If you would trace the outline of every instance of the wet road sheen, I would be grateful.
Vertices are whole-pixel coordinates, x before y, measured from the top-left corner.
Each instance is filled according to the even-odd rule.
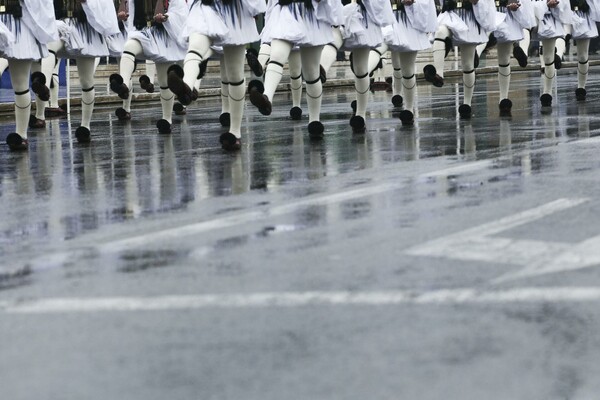
[[[172,135],[159,135],[155,127],[159,106],[134,106],[130,123],[118,121],[110,108],[96,109],[92,124],[92,145],[78,145],[69,133],[80,119],[76,109],[71,120],[48,120],[47,129],[30,132],[30,152],[18,155],[0,147],[0,341],[0,385],[10,399],[50,398],[75,399],[218,399],[395,398],[428,399],[589,399],[598,394],[598,295],[584,290],[600,288],[598,237],[600,121],[600,85],[591,82],[586,103],[574,102],[575,75],[561,75],[551,114],[539,109],[539,75],[513,74],[513,112],[511,118],[499,118],[496,78],[478,77],[471,121],[457,119],[458,86],[450,81],[442,90],[420,84],[415,127],[402,127],[387,92],[372,93],[366,135],[353,135],[349,126],[351,90],[338,89],[325,92],[322,117],[327,136],[321,143],[308,141],[307,118],[293,122],[287,117],[291,102],[287,94],[277,95],[272,117],[263,117],[247,106],[242,151],[231,155],[220,150],[217,99],[202,100],[190,107],[186,116],[175,116]],[[5,124],[0,134],[2,142],[12,128]],[[273,297],[251,297],[266,292]]]

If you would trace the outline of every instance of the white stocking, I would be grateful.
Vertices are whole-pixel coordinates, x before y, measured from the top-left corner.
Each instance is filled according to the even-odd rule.
[[[233,134],[239,139],[241,136],[241,127],[245,101],[246,89],[244,72],[245,58],[245,46],[240,45],[236,46],[226,46],[223,48],[224,54],[224,63],[227,67],[227,79],[229,83],[229,87],[228,91],[229,97],[230,123],[229,132]]]
[[[301,48],[302,74],[306,84],[306,89],[309,117],[309,123],[311,122],[320,120],[320,115],[322,96],[322,83],[320,79],[319,64],[321,57],[323,46],[316,46],[314,47],[305,47]]]
[[[0,74],[1,76],[8,67],[8,60],[5,58],[0,58]]]
[[[527,54],[529,53],[530,40],[531,38],[531,33],[529,29],[523,29],[522,31],[523,35],[523,39],[519,42],[519,46],[522,48],[526,55]]]
[[[401,53],[393,51],[391,55],[392,56],[393,76],[392,74],[393,80],[393,95],[402,95],[402,70],[401,66],[400,57]]]
[[[59,64],[58,62],[52,75],[52,81],[49,87],[50,93],[50,97],[49,106],[55,108],[59,107],[58,101],[59,89],[60,82],[59,79]]]
[[[484,43],[477,45],[476,49],[476,53],[478,56],[482,56],[481,55],[485,49],[487,45],[487,43]]]
[[[48,102],[40,100],[36,94],[35,99],[36,108],[35,115],[36,119],[45,120],[45,109]],[[34,61],[31,65],[31,73],[37,72],[41,72],[41,61]],[[49,84],[49,80],[47,78],[46,82],[47,86]]]
[[[372,73],[377,67],[383,55],[387,52],[388,48],[388,46],[384,43],[379,47],[375,49],[371,49],[368,58],[368,69],[369,73]]]
[[[262,67],[265,68],[270,57],[271,47],[270,43],[261,43],[258,56],[258,60]]]
[[[24,138],[27,138],[27,132],[31,107],[31,94],[29,90],[29,84],[31,69],[31,60],[24,60],[10,59],[8,61],[10,72],[11,83],[15,94],[15,119],[16,125],[15,132]]]
[[[265,90],[264,93],[271,102],[277,87],[281,80],[283,71],[283,67],[288,60],[292,47],[292,43],[277,39],[271,42],[271,53],[270,60],[267,66],[265,74],[264,83]]]
[[[407,52],[399,53],[400,57],[401,70],[404,101],[404,109],[413,112],[414,104],[414,100],[416,88],[415,65],[417,54],[416,50],[413,52]]]
[[[451,37],[451,33],[447,26],[443,25],[440,25],[435,35],[433,46],[433,61],[438,75],[443,78],[444,76],[444,71],[445,47],[445,38]],[[463,57],[461,54],[461,58]]]
[[[167,72],[168,68],[170,67],[171,63],[156,63],[155,66],[157,74],[157,78],[160,89],[160,98],[162,110],[162,119],[164,119],[170,123],[172,123],[172,116],[174,100],[174,95],[168,87]]]
[[[320,64],[324,69],[327,73],[337,58],[337,53],[343,44],[343,40],[341,32],[339,27],[332,27],[334,38],[332,42],[324,46],[321,56]]]
[[[146,60],[145,67],[145,73],[149,78],[151,83],[154,83],[155,77],[157,73],[157,67],[153,60]]]
[[[556,73],[554,62],[554,51],[556,39],[542,39],[543,53],[543,63],[544,67],[543,86],[543,94],[551,94],[553,86]]]
[[[199,74],[200,68],[200,64],[206,57],[210,50],[211,40],[207,37],[198,33],[192,33],[189,38],[188,50],[183,63],[184,77],[184,81],[189,88],[193,88]]]
[[[562,59],[566,51],[566,42],[565,37],[558,37],[555,44],[556,50],[556,55]],[[567,26],[563,24],[563,29],[565,30],[565,34],[569,30]]]
[[[589,51],[590,39],[577,39],[577,54],[578,64],[577,68],[578,82],[578,88],[585,88],[587,80],[589,67]]]
[[[292,94],[292,101],[294,107],[301,107],[302,91],[302,68],[300,51],[291,51],[288,62],[289,67],[290,79],[290,86]]]
[[[498,43],[497,47],[498,59],[498,76],[499,86],[500,100],[508,99],[509,88],[510,84],[511,76],[511,69],[510,62],[511,52],[513,48],[513,42],[506,42],[504,43]]]
[[[352,60],[355,77],[355,86],[357,101],[356,115],[365,118],[368,101],[370,84],[368,64],[370,48],[357,48],[352,51]]]
[[[53,51],[49,51],[49,55],[45,58],[40,61],[39,69],[44,75],[46,79],[46,85],[50,88],[53,77],[53,72],[57,63],[56,55]],[[43,120],[45,120],[45,116],[44,111],[47,106],[48,108],[48,102],[40,100],[36,95],[36,118]]]
[[[220,67],[221,89],[221,100],[222,108],[221,113],[229,113],[229,84],[227,76],[227,64],[225,63],[224,56],[220,56]]]
[[[53,69],[53,78],[54,85],[47,84],[50,90],[50,96],[49,107],[58,107],[59,82],[58,75],[59,73],[60,59],[56,58],[57,51],[64,47],[61,41],[47,43],[48,48],[49,52],[55,55],[55,63]],[[45,60],[42,60],[42,69],[45,68],[43,64]]]
[[[475,82],[476,79],[474,65],[474,55],[476,50],[476,46],[472,44],[463,44],[460,49],[461,51],[461,63],[463,74],[463,90],[464,88],[463,97],[463,103],[470,106],[474,90]]]
[[[77,67],[80,83],[82,90],[81,104],[82,110],[82,115],[81,126],[89,129],[90,127],[91,119],[94,107],[95,95],[94,83],[95,63],[95,59],[88,57],[76,58]]]
[[[143,49],[139,41],[134,39],[129,39],[125,44],[121,59],[119,65],[119,73],[123,79],[125,84],[131,89],[130,83],[132,75],[135,69],[135,60],[143,53]]]

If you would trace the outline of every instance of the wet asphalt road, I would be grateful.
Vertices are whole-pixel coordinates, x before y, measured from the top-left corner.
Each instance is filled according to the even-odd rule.
[[[309,142],[305,121],[289,121],[290,97],[280,95],[270,118],[247,106],[243,151],[227,155],[218,145],[220,107],[215,100],[202,100],[184,117],[176,117],[172,136],[160,136],[153,125],[161,109],[157,106],[134,109],[133,122],[117,122],[110,109],[98,109],[93,118],[92,146],[72,144],[68,120],[51,120],[46,131],[32,132],[29,154],[12,154],[0,148],[0,387],[2,399],[434,399],[594,399],[600,391],[599,371],[600,231],[599,216],[600,86],[591,75],[586,103],[574,101],[575,75],[561,72],[553,113],[540,113],[538,74],[513,75],[513,118],[498,118],[497,84],[493,76],[478,79],[471,122],[456,119],[457,84],[434,90],[420,83],[418,123],[412,128],[401,127],[385,92],[373,93],[367,134],[353,137],[348,125],[352,90],[327,91],[322,109],[327,138],[318,144]],[[2,143],[11,126],[2,127]]]

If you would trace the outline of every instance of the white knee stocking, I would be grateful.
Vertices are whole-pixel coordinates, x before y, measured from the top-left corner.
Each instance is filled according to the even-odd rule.
[[[145,74],[150,78],[150,82],[153,83],[156,75],[157,75],[157,69],[156,65],[154,61],[148,60],[146,60],[145,67]]]
[[[221,89],[221,102],[222,108],[221,113],[229,113],[229,83],[227,79],[227,66],[224,59],[224,56],[220,56],[220,67]]]
[[[172,123],[172,116],[174,100],[174,95],[168,87],[167,71],[171,63],[159,63],[155,65],[157,74],[157,78],[160,88],[160,97],[162,112],[162,119],[164,119],[170,123]]]
[[[566,49],[566,41],[564,37],[557,37],[556,40],[555,46],[556,50],[556,55],[562,59],[565,53]]]
[[[589,67],[589,51],[590,39],[577,39],[577,53],[578,65],[577,69],[578,81],[578,88],[585,88],[587,80]]]
[[[300,51],[292,51],[290,54],[288,63],[289,67],[290,77],[290,88],[291,88],[293,107],[301,107],[302,91],[302,69]]]
[[[36,95],[35,100],[36,107],[35,114],[36,119],[45,120],[45,109],[47,105],[47,101],[43,101]],[[38,72],[43,72],[41,69],[41,62],[32,62],[31,69],[31,73]],[[46,85],[49,85],[49,80],[46,78]]]
[[[544,67],[543,86],[543,94],[551,94],[553,86],[556,73],[554,62],[554,51],[556,39],[542,39],[543,53],[543,63]]]
[[[327,73],[337,58],[337,53],[343,44],[343,40],[341,32],[339,27],[333,27],[333,33],[334,39],[332,43],[325,45],[322,52],[320,62],[320,64],[324,69]]]
[[[433,62],[439,76],[443,78],[444,76],[444,63],[446,47],[445,43],[445,39],[451,36],[449,29],[444,25],[440,25],[435,35],[433,46]]]
[[[461,62],[463,73],[463,90],[464,88],[463,97],[463,103],[470,106],[474,90],[475,82],[476,78],[474,66],[474,56],[476,49],[476,45],[466,44],[461,46]]]
[[[49,51],[49,56],[41,60],[40,65],[40,70],[44,75],[46,79],[46,85],[50,88],[53,77],[53,72],[57,63],[56,53],[53,51]],[[43,120],[45,120],[45,109],[48,105],[48,101],[41,101],[36,95],[36,118]]]
[[[519,42],[519,46],[522,48],[526,55],[527,53],[528,55],[529,50],[531,35],[531,33],[529,29],[523,29],[522,31],[523,35],[523,39]]]
[[[266,68],[267,63],[270,57],[271,47],[270,43],[261,43],[259,50],[258,59],[259,62],[263,68],[263,69]]]
[[[8,67],[8,60],[5,58],[0,58],[0,74],[1,76]]]
[[[507,99],[508,97],[511,76],[510,57],[511,52],[513,47],[513,43],[510,42],[506,43],[498,43],[497,49],[498,57],[498,76],[499,86],[500,100]]]
[[[134,39],[129,39],[125,44],[119,66],[119,73],[122,77],[126,86],[127,84],[131,90],[130,80],[131,82],[131,77],[135,69],[135,60],[143,53],[143,49],[139,41]]]
[[[370,82],[368,64],[370,49],[368,48],[359,48],[352,51],[352,61],[355,78],[356,101],[357,99],[356,108],[356,115],[365,118],[368,101]]]
[[[404,98],[404,108],[409,111],[414,112],[414,100],[416,88],[415,65],[417,54],[417,52],[407,52],[405,53],[400,53],[400,58],[403,94]]]
[[[306,83],[306,90],[309,115],[309,122],[318,121],[320,120],[320,115],[322,96],[322,83],[320,79],[319,66],[323,46],[318,46],[314,47],[307,47],[301,48],[302,74]]]
[[[31,60],[20,60],[12,59],[8,61],[10,70],[10,77],[15,95],[15,117],[16,125],[15,132],[24,138],[27,138],[27,131],[31,107],[31,95],[29,89],[29,83],[31,68]]]
[[[197,33],[192,33],[189,38],[188,52],[185,57],[183,65],[184,75],[184,81],[189,88],[193,88],[199,74],[200,68],[200,64],[204,59],[206,54],[210,51],[211,41],[208,37]]]
[[[402,71],[400,59],[400,55],[401,53],[393,51],[391,55],[392,59],[393,73],[392,75],[393,79],[393,86],[392,84],[393,91],[393,95],[402,95]]]
[[[231,46],[224,47],[224,62],[227,66],[227,77],[229,84],[228,92],[229,98],[230,126],[228,131],[240,139],[241,136],[241,128],[245,99],[246,89],[244,73],[245,55],[245,49],[243,45]]]
[[[289,42],[281,40],[273,40],[271,43],[271,54],[269,63],[267,65],[264,81],[265,92],[264,93],[271,102],[277,87],[281,80],[283,71],[283,65],[287,62],[293,45]]]
[[[476,49],[476,53],[478,56],[482,56],[481,55],[485,49],[487,45],[487,43],[484,43],[477,45]]]
[[[375,49],[371,49],[371,50],[368,57],[368,72],[370,73],[374,71],[377,67],[383,55],[387,52],[388,48],[388,46],[384,43],[379,47]]]
[[[76,60],[79,77],[82,90],[81,104],[82,110],[82,115],[81,126],[90,129],[91,119],[94,107],[95,95],[94,81],[95,63],[95,58],[77,58]]]
[[[59,85],[60,85],[58,73],[56,73],[52,75],[52,83],[50,87],[49,86],[50,93],[50,97],[49,106],[54,108],[59,107],[58,101],[59,89]]]
[[[58,103],[59,85],[60,85],[59,78],[59,72],[60,60],[56,59],[55,67],[54,67],[52,76],[52,80],[49,86],[50,92],[50,96],[49,107],[58,107]]]

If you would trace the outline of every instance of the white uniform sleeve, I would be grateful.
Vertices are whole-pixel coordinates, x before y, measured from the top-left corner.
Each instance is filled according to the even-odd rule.
[[[59,39],[54,10],[52,2],[44,0],[28,0],[21,2],[23,9],[23,15],[22,20],[24,24],[30,28],[37,40],[41,43],[45,44]]]
[[[600,13],[599,15],[600,9],[600,0],[586,0],[587,3],[590,8],[590,16],[592,20],[598,22],[600,19]]]
[[[340,0],[321,0],[319,3],[313,0],[313,4],[316,8],[317,19],[333,26],[343,25],[343,8],[342,4]]]
[[[553,12],[563,24],[572,24],[573,14],[570,4],[570,1],[564,0],[560,0],[557,7],[556,7]]]
[[[519,0],[521,6],[515,14],[515,16],[522,28],[526,29],[530,29],[536,26],[537,24],[534,11],[534,8],[531,0]]]
[[[6,26],[4,23],[0,22],[0,52],[2,52],[13,43],[15,42],[15,37],[12,33]]]
[[[243,2],[244,8],[248,10],[251,14],[252,16],[256,16],[260,14],[265,13],[267,8],[265,0],[242,0]]]
[[[482,28],[486,31],[490,32],[494,31],[497,27],[499,23],[496,16],[496,10],[494,0],[479,0],[473,7],[474,14],[477,21]]]
[[[380,26],[385,26],[392,25],[395,21],[390,1],[388,0],[363,0],[363,4],[364,4],[370,19]]]
[[[427,33],[436,32],[438,27],[436,8],[434,0],[416,0],[413,4],[405,7],[406,12],[412,27],[419,31]]]
[[[170,37],[177,41],[183,42],[183,32],[189,11],[187,4],[185,0],[170,0],[167,12],[168,18],[163,24]]]
[[[543,20],[544,16],[549,10],[545,1],[534,1],[532,5],[534,10],[535,17],[539,20]]]
[[[342,7],[342,15],[343,15],[341,24],[339,24],[344,26],[340,28],[342,33],[342,37],[346,39],[353,35],[359,34],[365,30],[362,23],[363,16],[360,10],[360,6],[356,2],[352,2]]]
[[[112,0],[86,0],[82,5],[88,21],[91,26],[98,32],[103,35],[108,36],[120,33],[115,7]]]

